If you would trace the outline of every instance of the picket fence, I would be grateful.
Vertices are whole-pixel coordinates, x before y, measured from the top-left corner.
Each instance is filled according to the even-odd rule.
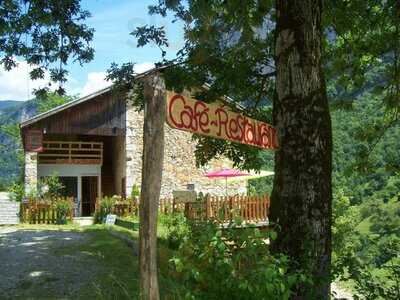
[[[71,201],[73,204],[73,198],[66,197],[66,198],[61,197],[59,198],[53,199],[53,201],[46,202],[33,200],[29,201],[25,203],[21,203],[21,208],[20,212],[21,216],[21,221],[25,223],[34,224],[56,224],[59,216],[55,206],[56,201],[63,200]],[[74,216],[73,206],[71,204],[71,208],[67,215],[67,219],[72,220]]]
[[[263,222],[267,221],[270,203],[269,195],[261,196],[215,196],[208,197],[202,200],[197,200],[193,202],[177,202],[171,198],[161,198],[159,204],[159,213],[170,214],[176,212],[183,212],[187,218],[194,220],[212,220],[221,223],[229,222],[238,217],[245,222]],[[138,199],[134,201],[127,201],[119,202],[112,207],[111,213],[121,216],[125,216],[138,213]],[[97,204],[95,209],[99,209],[100,206]]]
[[[180,202],[175,202],[174,199],[160,199],[159,212],[167,214],[173,212],[183,212],[187,218],[195,220],[212,220],[221,223],[226,223],[231,221],[238,217],[244,222],[250,223],[267,222],[270,203],[269,195],[264,195],[262,196],[214,196],[208,197],[201,201],[188,202],[184,203]]]
[[[231,221],[238,217],[243,221],[247,223],[257,223],[267,221],[270,203],[269,195],[263,196],[213,196],[191,202],[178,202],[170,198],[161,198],[159,204],[159,212],[166,214],[180,212],[184,213],[187,218],[194,220],[211,220],[220,223],[226,223]],[[21,221],[32,224],[56,224],[58,216],[55,206],[55,201],[49,202],[30,201],[26,203],[21,203]],[[126,201],[117,202],[113,207],[111,213],[121,216],[126,216],[138,213],[138,201]],[[72,208],[68,213],[68,218],[72,220],[74,216],[74,211]],[[100,207],[98,201],[96,204],[96,211],[99,211]],[[72,198],[65,199],[72,201]]]

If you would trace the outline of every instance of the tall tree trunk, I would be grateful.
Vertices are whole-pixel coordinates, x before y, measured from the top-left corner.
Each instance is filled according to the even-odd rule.
[[[142,177],[140,204],[139,256],[140,274],[140,291],[141,299],[159,300],[159,295],[157,271],[157,217],[161,185],[164,150],[164,126],[166,110],[165,97],[165,84],[163,79],[159,74],[145,78],[144,89],[144,119],[143,142]]]
[[[322,0],[277,0],[276,57],[277,76],[276,80],[277,96],[274,102],[274,122],[277,128],[280,145],[275,157],[275,176],[271,204],[271,221],[277,224],[280,231],[277,239],[273,245],[273,249],[287,253],[294,263],[299,263],[293,268],[303,268],[310,271],[314,282],[311,287],[300,286],[294,299],[327,299],[330,291],[329,277],[331,260],[331,204],[332,200],[331,181],[331,162],[332,142],[331,123],[324,76],[321,65],[322,37],[321,17],[322,13]]]

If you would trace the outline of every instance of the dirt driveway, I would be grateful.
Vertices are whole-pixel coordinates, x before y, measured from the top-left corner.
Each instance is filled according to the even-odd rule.
[[[96,275],[105,271],[94,255],[84,251],[69,251],[73,249],[78,249],[80,245],[87,243],[91,233],[70,231],[48,230],[27,230],[10,227],[0,227],[0,299],[61,299],[80,298],[82,288],[90,285]]]

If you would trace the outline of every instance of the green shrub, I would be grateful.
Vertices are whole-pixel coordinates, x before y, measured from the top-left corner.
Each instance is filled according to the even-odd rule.
[[[139,198],[140,194],[140,190],[138,186],[135,183],[132,188],[131,194],[131,198],[134,199],[135,199]]]
[[[183,213],[178,212],[170,214],[160,214],[159,220],[165,230],[165,237],[168,243],[169,247],[173,249],[177,249],[185,239],[189,237],[190,231],[189,225]]]
[[[256,228],[237,228],[231,227],[222,229],[211,223],[198,223],[191,226],[191,233],[184,238],[174,256],[170,261],[174,276],[177,281],[184,282],[184,294],[173,295],[178,298],[198,299],[290,299],[292,290],[298,285],[306,283],[308,278],[299,271],[295,272],[289,271],[289,259],[284,255],[271,255],[266,240],[275,238],[276,234],[272,231],[264,232]]]
[[[52,174],[52,175],[42,178],[38,183],[38,196],[43,199],[47,200],[50,199],[50,200],[61,196],[63,188],[64,190],[65,186],[61,183],[59,178],[57,174]]]
[[[110,197],[109,196],[105,196],[100,200],[99,205],[100,205],[99,210],[95,215],[95,220],[97,223],[101,223],[107,215],[112,213],[113,212],[113,208],[119,198],[114,196]]]
[[[11,200],[15,201],[20,202],[22,201],[25,195],[24,183],[15,182],[9,187],[8,192],[10,193],[11,199]]]
[[[57,213],[57,219],[56,223],[59,224],[66,224],[67,222],[67,218],[68,214],[71,210],[73,206],[73,204],[70,200],[61,198],[62,199],[57,199],[57,200],[54,205],[55,209]]]

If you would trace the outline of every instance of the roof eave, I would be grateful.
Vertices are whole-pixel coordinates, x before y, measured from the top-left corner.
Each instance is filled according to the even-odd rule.
[[[74,106],[81,103],[85,102],[98,96],[108,92],[111,91],[112,86],[110,86],[100,90],[83,97],[76,99],[56,107],[33,117],[20,123],[20,127],[23,128],[39,121],[57,113]]]

